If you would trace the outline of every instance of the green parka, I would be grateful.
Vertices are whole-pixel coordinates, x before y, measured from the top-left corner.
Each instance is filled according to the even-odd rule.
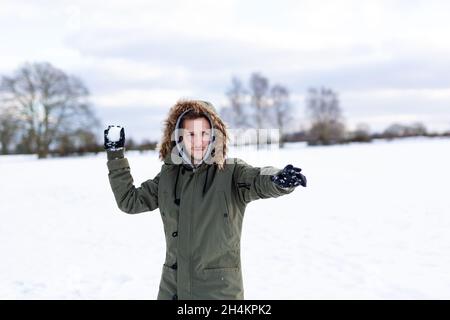
[[[282,188],[274,184],[270,179],[270,175],[278,172],[282,169],[269,166],[265,167],[254,167],[239,158],[225,158],[226,146],[213,163],[203,162],[197,167],[184,163],[178,148],[174,148],[166,154],[160,152],[160,157],[164,162],[159,173],[155,177],[144,182],[138,187],[134,186],[129,163],[122,150],[107,152],[108,158],[107,164],[109,181],[117,204],[121,211],[132,214],[159,209],[163,223],[166,241],[166,257],[163,267],[157,299],[244,299],[244,293],[240,254],[240,242],[243,219],[246,207],[253,200],[278,197],[292,192],[294,188]],[[186,102],[178,102],[171,110],[168,118],[176,121],[167,121],[165,138],[187,108],[196,108],[209,115],[210,122],[215,129],[224,130],[223,123],[219,123],[215,109],[205,102],[194,100],[194,104]],[[223,144],[226,129],[220,134],[216,136],[215,147],[219,141]],[[163,139],[162,150],[167,142]]]

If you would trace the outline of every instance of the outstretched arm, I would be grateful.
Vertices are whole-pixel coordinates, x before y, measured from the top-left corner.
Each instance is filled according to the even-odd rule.
[[[242,202],[247,203],[257,199],[274,198],[291,193],[295,188],[296,186],[284,188],[276,184],[271,177],[282,172],[282,170],[272,166],[258,167],[254,167],[248,164],[244,161],[242,159],[236,158],[236,163],[233,175],[235,187],[237,188],[239,197]]]

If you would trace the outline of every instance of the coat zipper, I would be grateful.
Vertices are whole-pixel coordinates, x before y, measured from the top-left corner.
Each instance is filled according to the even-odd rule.
[[[193,273],[192,264],[192,223],[194,212],[194,202],[196,201],[192,201],[191,211],[191,215],[189,221],[189,245],[190,243],[189,250],[189,285],[190,283],[189,290],[190,298],[192,298],[192,277]],[[194,189],[194,194],[195,194],[197,178],[197,177],[194,171],[193,175],[194,183],[193,191]]]

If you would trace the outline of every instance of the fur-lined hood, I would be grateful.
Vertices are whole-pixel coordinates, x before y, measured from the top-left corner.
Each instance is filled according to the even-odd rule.
[[[167,119],[164,122],[164,129],[162,138],[160,143],[158,146],[160,160],[168,164],[178,163],[182,163],[182,158],[178,148],[177,149],[176,126],[180,121],[180,116],[191,109],[199,113],[203,113],[208,117],[212,127],[212,135],[214,139],[211,143],[210,153],[208,156],[208,163],[211,164],[215,163],[221,171],[224,167],[227,153],[227,146],[229,138],[226,125],[222,120],[218,114],[215,107],[209,102],[201,100],[196,100],[180,99],[169,111]]]

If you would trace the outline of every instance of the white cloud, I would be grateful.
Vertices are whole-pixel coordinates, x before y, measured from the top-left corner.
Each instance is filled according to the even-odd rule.
[[[439,89],[439,88],[424,88],[420,89],[385,89],[375,90],[353,91],[347,91],[342,95],[348,99],[411,99],[422,100],[439,101],[450,102],[450,88]]]
[[[85,69],[101,73],[106,77],[110,77],[118,79],[123,78],[127,81],[143,81],[161,78],[166,76],[166,74],[170,74],[173,78],[184,79],[187,77],[187,70],[178,66],[172,66],[163,67],[160,65],[142,62],[135,62],[135,61],[123,58],[106,58],[102,60],[96,58],[90,57],[83,61],[79,61],[79,65],[73,68]]]
[[[103,95],[94,95],[92,99],[94,103],[102,107],[113,108],[126,108],[130,106],[140,106],[143,108],[150,108],[153,106],[172,106],[177,99],[184,97],[189,98],[192,94],[192,92],[188,90],[181,90],[159,89],[147,90],[125,89],[117,92],[113,92]]]

